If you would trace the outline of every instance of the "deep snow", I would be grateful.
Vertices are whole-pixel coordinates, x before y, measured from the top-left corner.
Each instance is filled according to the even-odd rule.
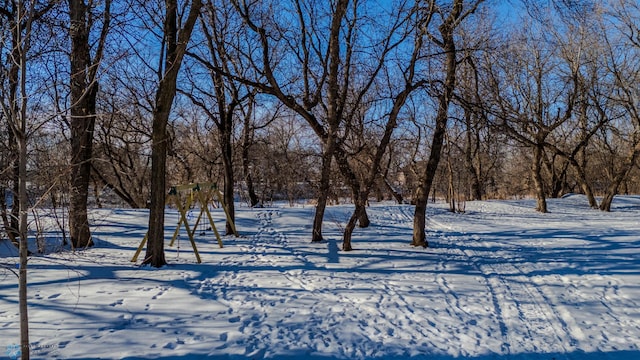
[[[589,209],[585,199],[578,195],[550,201],[548,214],[536,213],[531,200],[467,202],[465,214],[448,213],[444,204],[429,204],[428,233],[431,249],[410,247],[413,206],[375,203],[368,210],[373,225],[366,229],[355,229],[353,252],[339,252],[341,232],[351,209],[350,205],[328,207],[324,229],[325,243],[309,243],[313,206],[250,209],[237,204],[239,238],[224,237],[225,248],[219,248],[212,233],[195,236],[204,263],[198,264],[183,230],[177,247],[166,249],[170,266],[157,270],[129,262],[146,231],[147,211],[119,209],[92,211],[96,247],[81,252],[64,252],[32,257],[29,263],[29,303],[31,354],[34,359],[200,359],[459,359],[640,359],[640,197],[616,197],[611,214]],[[6,241],[0,242],[0,356],[14,357],[19,338],[17,279],[9,268],[15,270],[15,252]],[[168,209],[166,235],[169,239],[178,221],[177,212]],[[214,215],[222,228],[224,216],[216,209]]]

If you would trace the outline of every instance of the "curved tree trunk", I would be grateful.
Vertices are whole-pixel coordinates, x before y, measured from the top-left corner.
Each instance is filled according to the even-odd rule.
[[[359,218],[363,215],[360,214],[365,210],[364,207],[356,205],[356,207],[345,227],[343,235],[343,251],[352,251],[353,249],[351,243],[352,235]]]
[[[640,154],[640,143],[636,143],[630,154],[629,154],[625,160],[609,185],[601,202],[600,206],[600,210],[605,211],[611,211],[612,202],[614,198],[618,191],[620,185],[624,180],[633,167],[637,159]]]
[[[403,195],[392,186],[386,177],[384,179],[383,177],[383,182],[388,191],[391,193],[397,204],[402,204],[404,201]]]
[[[603,197],[603,198],[600,204],[600,210],[608,212],[612,211],[611,210],[612,202],[617,192],[617,189],[608,189]]]
[[[590,207],[594,209],[598,209],[598,204],[591,187],[587,180],[586,175],[582,167],[580,167],[574,159],[571,163],[576,171],[578,175],[578,180],[581,188],[587,198]]]
[[[447,128],[449,107],[455,86],[457,66],[456,57],[456,46],[453,32],[457,24],[462,12],[463,0],[455,0],[452,7],[451,12],[443,24],[440,25],[439,30],[442,35],[442,42],[440,45],[444,51],[446,56],[444,68],[446,76],[443,85],[443,91],[438,97],[438,108],[435,120],[435,128],[429,158],[416,193],[412,245],[427,247],[428,245],[425,232],[427,201],[440,159]]]
[[[334,157],[341,173],[352,191],[352,197],[355,207],[361,209],[356,214],[359,227],[364,228],[368,227],[370,223],[366,209],[367,201],[371,186],[365,184],[364,189],[350,165],[346,155],[344,149],[340,148],[336,148],[334,152]]]

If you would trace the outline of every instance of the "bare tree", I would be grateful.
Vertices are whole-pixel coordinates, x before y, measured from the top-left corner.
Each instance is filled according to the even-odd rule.
[[[343,250],[348,251],[352,250],[351,239],[354,228],[363,211],[373,186],[380,175],[383,158],[391,141],[394,130],[397,126],[402,109],[413,92],[426,84],[426,80],[416,75],[419,63],[423,55],[425,38],[435,11],[434,3],[428,3],[424,8],[419,1],[415,8],[410,11],[409,18],[412,23],[409,27],[413,32],[413,47],[406,65],[400,65],[404,79],[403,84],[391,98],[392,105],[380,141],[377,143],[371,140],[374,154],[367,162],[366,171],[362,183],[359,187],[360,191],[356,195],[359,199],[356,203],[355,209],[344,230],[343,241]]]
[[[255,90],[249,89],[241,83],[231,78],[222,75],[231,73],[240,74],[244,72],[242,63],[235,60],[239,56],[229,52],[226,41],[238,41],[236,34],[237,25],[233,16],[233,8],[228,5],[207,3],[200,18],[201,22],[202,45],[199,52],[193,51],[188,54],[204,69],[205,73],[196,73],[192,65],[190,80],[190,87],[180,90],[186,96],[215,124],[223,168],[223,198],[230,216],[226,224],[226,234],[234,234],[234,228],[231,222],[235,219],[234,191],[235,187],[235,175],[233,144],[234,140],[234,134],[238,125],[236,119],[242,113],[239,108],[246,106],[252,106],[246,103],[255,97]],[[209,81],[205,82],[201,80],[206,77]]]
[[[465,18],[474,13],[483,1],[479,0],[468,3],[462,0],[453,0],[450,4],[437,6],[436,2],[432,2],[435,11],[441,19],[438,29],[439,37],[429,32],[430,41],[442,50],[444,58],[443,65],[444,78],[436,96],[438,103],[435,118],[435,127],[431,143],[429,159],[420,178],[414,199],[416,205],[414,215],[412,245],[417,246],[428,247],[425,231],[427,201],[441,156],[449,115],[449,107],[451,103],[456,83],[457,67],[458,63],[455,31]]]
[[[164,252],[164,211],[167,188],[166,183],[166,167],[168,140],[167,126],[172,106],[176,93],[176,82],[183,58],[194,27],[199,15],[203,3],[199,0],[193,0],[189,2],[189,10],[186,19],[178,19],[178,0],[165,0],[165,15],[163,33],[163,53],[164,65],[159,72],[160,81],[156,93],[155,103],[153,108],[151,190],[149,223],[148,242],[144,263],[156,267],[163,267],[166,263]]]
[[[69,54],[69,60],[71,69],[70,90],[70,112],[69,123],[71,131],[71,178],[69,216],[70,222],[69,226],[71,243],[74,248],[93,247],[87,213],[88,190],[91,178],[91,171],[92,151],[96,112],[96,100],[98,92],[98,80],[97,75],[103,55],[111,20],[111,0],[105,0],[102,16],[102,26],[97,42],[89,37],[96,20],[93,9],[94,3],[86,4],[84,0],[68,0],[70,19],[69,34],[71,41],[71,50]],[[94,54],[91,53],[95,41],[95,47]]]
[[[138,83],[135,77],[116,67],[115,69],[119,76],[114,76],[110,79],[102,78],[100,94],[98,101],[98,106],[101,116],[97,119],[98,125],[95,132],[94,156],[92,162],[92,175],[98,185],[111,190],[128,205],[133,208],[146,208],[150,185],[150,159],[148,155],[148,151],[151,138],[151,126],[148,122],[144,108],[149,106],[140,104],[144,98],[137,88]]]
[[[37,86],[33,87],[28,78],[27,66],[32,57],[34,24],[48,12],[54,6],[54,2],[35,2],[25,3],[21,1],[8,1],[0,9],[0,15],[4,18],[2,22],[6,27],[2,29],[3,33],[0,42],[2,53],[0,77],[1,82],[0,91],[0,105],[12,137],[11,141],[15,141],[12,146],[16,153],[14,169],[16,173],[13,178],[17,183],[13,206],[17,209],[17,228],[12,232],[19,237],[19,284],[20,342],[22,359],[29,359],[29,330],[27,296],[28,234],[28,225],[29,201],[27,193],[27,183],[30,179],[27,172],[28,150],[28,144],[31,133],[38,125],[29,123],[28,113],[29,107],[29,99],[28,92]]]
[[[495,104],[492,113],[496,119],[494,123],[515,141],[531,149],[531,177],[533,184],[533,189],[537,202],[536,210],[544,213],[548,211],[546,197],[549,191],[549,185],[545,180],[543,174],[546,156],[546,147],[552,134],[574,117],[577,100],[581,90],[576,67],[565,64],[558,53],[559,48],[552,45],[545,37],[546,31],[537,27],[532,23],[516,35],[518,42],[510,42],[499,55],[499,59],[486,60],[493,64],[487,68],[493,68],[488,75],[491,90],[486,90]],[[552,166],[546,168],[553,170]]]
[[[638,22],[640,15],[640,6],[637,2],[621,0],[612,8],[612,16],[619,22],[613,22],[620,24],[616,29],[625,41],[620,44],[613,42],[612,36],[606,38],[604,44],[607,60],[605,65],[613,81],[611,97],[620,113],[621,117],[618,121],[621,129],[625,128],[625,122],[631,128],[630,133],[627,137],[628,149],[622,160],[612,175],[599,208],[604,211],[610,211],[614,196],[618,193],[619,187],[628,176],[640,157],[640,113],[640,106],[637,101],[640,95],[637,84],[640,80],[640,40],[638,36],[640,29]]]
[[[244,81],[263,92],[274,96],[286,106],[306,120],[323,144],[322,167],[318,189],[318,196],[311,241],[321,241],[323,217],[331,187],[332,164],[334,160],[352,194],[357,211],[357,223],[364,228],[369,223],[362,194],[363,184],[354,170],[352,162],[353,151],[349,147],[349,134],[357,128],[355,124],[363,109],[367,96],[372,90],[389,54],[402,40],[398,39],[401,28],[406,25],[406,8],[396,9],[388,13],[380,12],[388,21],[381,23],[371,19],[380,20],[381,16],[367,15],[374,8],[368,8],[365,2],[343,0],[329,6],[303,1],[295,1],[292,13],[296,21],[285,26],[273,21],[269,14],[274,8],[266,5],[262,11],[255,3],[235,0],[234,5],[248,26],[250,35],[259,46],[258,51],[244,52],[260,55],[246,60],[253,65],[258,77]],[[291,72],[291,67],[282,65],[292,63],[300,68],[300,72]]]

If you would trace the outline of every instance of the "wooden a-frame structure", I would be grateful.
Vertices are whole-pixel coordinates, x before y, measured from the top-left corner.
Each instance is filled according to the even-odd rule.
[[[237,238],[239,236],[223,198],[215,183],[194,183],[184,185],[172,186],[166,199],[166,205],[173,206],[177,209],[180,215],[179,221],[171,240],[169,246],[173,246],[179,234],[182,225],[184,226],[198,263],[202,262],[194,240],[194,234],[204,215],[206,214],[209,224],[215,235],[220,248],[223,247],[222,239],[214,223],[213,218],[209,209],[210,204],[215,205],[215,199],[219,203],[224,212],[234,234]],[[190,227],[188,213],[192,207],[200,209],[194,225]],[[136,262],[138,257],[145,245],[148,239],[148,232],[140,244],[131,262]]]

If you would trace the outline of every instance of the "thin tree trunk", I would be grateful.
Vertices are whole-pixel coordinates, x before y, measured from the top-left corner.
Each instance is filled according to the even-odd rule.
[[[2,109],[13,137],[16,152],[13,164],[14,170],[14,202],[12,210],[16,223],[12,230],[19,238],[19,256],[18,289],[20,325],[20,339],[21,359],[26,360],[30,359],[27,286],[28,247],[28,224],[27,220],[28,212],[27,181],[28,181],[27,164],[28,157],[27,148],[28,144],[27,121],[27,109],[28,101],[26,85],[27,69],[27,54],[30,48],[31,28],[34,15],[35,3],[31,3],[28,10],[25,3],[17,2],[9,21],[11,32],[11,64],[8,69],[9,95],[8,103],[2,103]]]
[[[325,145],[322,158],[322,166],[321,175],[318,192],[318,197],[315,212],[312,233],[312,242],[319,242],[323,241],[322,229],[323,221],[330,189],[331,161],[332,163],[333,154],[335,150],[335,140],[332,136]]]
[[[249,151],[251,144],[251,138],[249,128],[249,117],[245,115],[245,121],[244,126],[242,148],[242,166],[246,185],[250,203],[250,207],[254,207],[259,204],[259,200],[256,194],[255,190],[252,176],[250,168]]]
[[[10,149],[14,150],[15,157],[12,162],[13,174],[13,185],[12,192],[13,202],[10,215],[10,225],[9,232],[14,239],[19,239],[19,211],[20,207],[19,186],[20,181],[19,174],[19,160],[17,154],[19,153],[18,149],[18,145],[15,136],[12,131],[9,131],[9,145]],[[11,97],[14,99],[16,97]]]
[[[23,124],[23,133],[19,137],[18,142],[20,163],[19,168],[19,174],[20,182],[18,196],[20,200],[19,221],[20,246],[19,251],[19,300],[21,351],[23,360],[30,358],[29,324],[28,317],[27,288],[27,270],[29,250],[28,249],[28,224],[27,220],[28,210],[27,206],[28,202],[26,185],[27,179],[27,168],[26,166],[27,158],[26,128]]]
[[[452,167],[450,155],[447,159],[448,184],[448,193],[449,211],[455,213],[456,211],[456,197],[455,199],[456,193],[454,183],[453,169]]]
[[[534,146],[534,154],[532,162],[532,176],[534,184],[534,189],[537,203],[536,210],[537,211],[544,213],[548,212],[544,187],[544,183],[541,172],[543,171],[541,166],[543,149],[542,146]]]
[[[472,200],[482,200],[482,189],[480,181],[480,176],[481,172],[475,167],[474,162],[475,155],[479,151],[480,141],[477,131],[475,133],[475,139],[472,135],[471,127],[473,126],[472,118],[470,110],[465,110],[465,118],[467,129],[466,135],[467,139],[467,143],[465,149],[465,161],[468,173],[471,179],[470,190]]]
[[[226,127],[222,129],[222,152],[223,154],[222,159],[224,171],[224,185],[223,194],[224,202],[232,222],[235,222],[234,188],[235,180],[234,182],[233,154],[231,140],[231,130]],[[227,235],[235,234],[234,228],[229,220],[227,220],[225,229]],[[228,123],[227,126],[229,127],[232,125]]]
[[[385,186],[392,195],[398,204],[402,204],[404,202],[403,195],[394,188],[387,179],[386,176],[383,180]]]

